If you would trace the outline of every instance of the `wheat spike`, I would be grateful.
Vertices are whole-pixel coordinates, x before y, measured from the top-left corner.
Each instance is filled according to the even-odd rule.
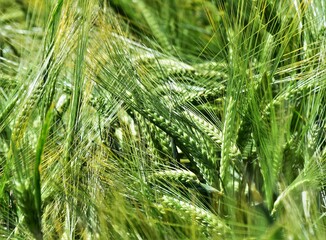
[[[174,213],[180,217],[185,220],[195,219],[197,223],[201,226],[203,231],[206,236],[214,236],[225,237],[230,230],[230,229],[220,218],[209,211],[202,208],[198,207],[193,204],[168,196],[164,195],[160,202],[157,206],[160,211],[165,215],[169,209]]]
[[[163,181],[168,183],[170,182],[193,183],[199,183],[199,181],[196,175],[190,171],[178,169],[176,170],[172,170],[158,171],[153,174],[149,176],[149,181],[152,182],[161,182]]]
[[[14,126],[13,133],[13,139],[17,140],[21,139],[26,127],[27,127],[28,121],[30,115],[32,110],[35,106],[39,100],[45,88],[45,84],[41,83],[39,83],[41,84],[37,87],[35,89],[31,94],[27,101],[25,103],[23,108],[16,121],[15,128]]]
[[[204,178],[209,184],[213,184],[213,183],[217,177],[216,172],[216,163],[215,159],[217,159],[216,152],[217,154],[216,148],[212,145],[206,146],[206,148],[198,143],[187,133],[187,129],[182,129],[174,123],[155,112],[151,110],[147,109],[148,110],[143,110],[143,114],[151,121],[160,128],[171,136],[177,141],[177,145],[182,149],[186,150],[185,153],[189,153],[189,157],[195,162]]]

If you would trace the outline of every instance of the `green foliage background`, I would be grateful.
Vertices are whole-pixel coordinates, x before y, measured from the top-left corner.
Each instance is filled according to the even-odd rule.
[[[12,1],[0,0],[0,239],[324,239],[326,232],[325,208],[326,112],[325,16],[326,6],[323,0],[249,0],[65,0],[18,0]]]

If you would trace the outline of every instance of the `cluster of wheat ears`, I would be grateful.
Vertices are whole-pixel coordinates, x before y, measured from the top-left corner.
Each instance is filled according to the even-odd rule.
[[[323,239],[326,235],[326,146],[326,3],[321,0],[82,0],[0,0],[0,239],[252,239]]]

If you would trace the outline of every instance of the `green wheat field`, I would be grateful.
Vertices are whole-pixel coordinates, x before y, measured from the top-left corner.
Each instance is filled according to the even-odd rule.
[[[326,233],[326,4],[324,0],[0,0],[0,239],[107,240],[185,240],[255,240],[306,240],[325,239]]]

